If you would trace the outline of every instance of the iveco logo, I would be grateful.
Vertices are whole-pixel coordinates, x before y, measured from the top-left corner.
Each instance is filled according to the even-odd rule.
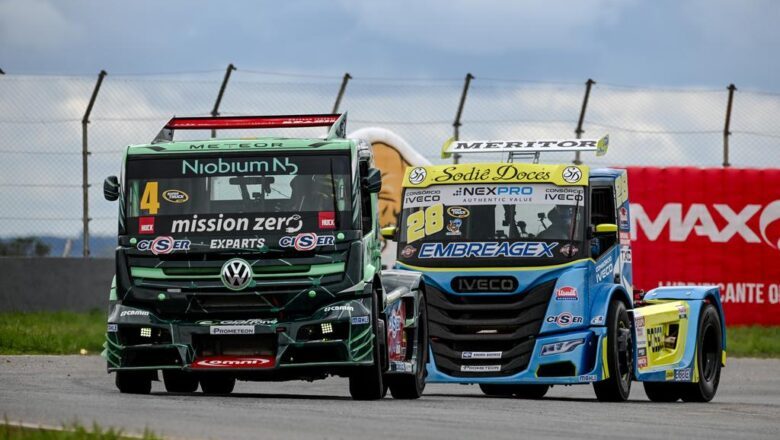
[[[454,291],[459,293],[478,292],[514,292],[518,287],[518,282],[516,278],[507,276],[465,276],[452,278],[451,286]]]
[[[221,279],[223,283],[228,289],[235,290],[241,290],[247,287],[252,280],[252,270],[250,265],[245,260],[236,258],[228,261],[222,266],[221,273]]]

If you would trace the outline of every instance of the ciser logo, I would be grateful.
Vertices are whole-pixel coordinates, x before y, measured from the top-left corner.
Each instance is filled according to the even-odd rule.
[[[698,236],[707,237],[713,243],[726,243],[739,236],[747,243],[765,243],[771,247],[780,250],[780,228],[776,225],[780,217],[780,200],[775,200],[767,205],[749,204],[738,210],[732,209],[729,205],[723,204],[708,205],[695,203],[685,207],[680,203],[669,203],[664,205],[655,218],[651,218],[640,204],[631,204],[631,221],[633,233],[632,239],[636,239],[637,230],[641,229],[650,241],[655,241],[668,225],[668,240],[674,242],[685,242],[692,233]],[[755,230],[747,223],[758,216],[758,231]]]

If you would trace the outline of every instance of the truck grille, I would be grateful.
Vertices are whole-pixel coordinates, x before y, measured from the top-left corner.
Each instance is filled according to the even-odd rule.
[[[497,295],[485,294],[466,296],[448,294],[430,285],[426,285],[426,298],[428,302],[428,316],[432,350],[437,368],[444,373],[456,377],[485,377],[510,376],[526,369],[530,360],[535,341],[541,327],[556,281],[552,280],[531,288],[523,293],[510,295]]]

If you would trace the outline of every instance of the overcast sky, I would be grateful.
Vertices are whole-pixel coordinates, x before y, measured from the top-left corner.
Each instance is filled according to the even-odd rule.
[[[739,87],[780,92],[780,30],[780,0],[588,0],[564,1],[542,0],[404,0],[384,1],[312,0],[234,1],[0,0],[0,67],[10,74],[94,74],[101,69],[116,74],[219,70],[231,62],[244,69],[339,74],[348,71],[356,76],[429,77],[461,78],[468,71],[478,76],[580,82],[589,77],[601,82],[649,86],[722,87],[732,82]]]

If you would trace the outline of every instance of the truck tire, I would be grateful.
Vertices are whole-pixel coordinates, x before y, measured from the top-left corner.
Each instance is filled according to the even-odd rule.
[[[619,402],[625,401],[629,398],[633,369],[633,342],[631,325],[625,304],[620,300],[613,298],[610,303],[607,318],[607,365],[603,366],[609,372],[609,377],[602,381],[593,383],[595,393],[598,401]]]
[[[191,393],[197,390],[199,383],[198,379],[194,374],[176,370],[163,370],[163,380],[166,391],[173,393]]]
[[[662,382],[644,382],[643,386],[648,399],[654,402],[676,402],[681,396],[681,392],[679,384]]]
[[[387,391],[387,387],[383,380],[383,363],[380,348],[387,345],[380,343],[380,338],[387,338],[386,331],[384,325],[380,325],[379,321],[378,304],[379,299],[375,292],[372,299],[372,313],[371,320],[372,330],[375,336],[373,343],[373,364],[370,366],[355,368],[349,377],[349,388],[351,397],[355,400],[360,400],[364,401],[373,400],[378,400],[384,397]]]
[[[698,381],[694,383],[687,383],[681,384],[681,396],[684,402],[708,402],[713,399],[717,391],[720,377],[723,347],[722,336],[722,325],[719,314],[712,304],[706,304],[701,313],[698,325],[696,348],[696,359],[699,375]]]
[[[418,350],[415,365],[416,367],[415,374],[395,374],[385,378],[387,380],[391,394],[396,399],[418,399],[422,394],[424,390],[427,371],[426,367],[428,356],[427,306],[424,297],[420,293],[419,300],[419,314],[417,318],[417,324],[416,333]]]
[[[116,373],[115,384],[121,393],[136,394],[149,394],[151,391],[151,384],[153,376],[153,372],[141,371],[119,371]]]
[[[204,394],[213,395],[224,395],[229,394],[233,391],[236,381],[234,377],[218,374],[208,374],[200,378],[200,385]]]

